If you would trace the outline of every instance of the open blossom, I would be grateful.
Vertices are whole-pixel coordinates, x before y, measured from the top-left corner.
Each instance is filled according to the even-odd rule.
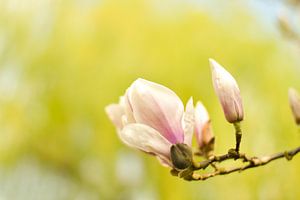
[[[213,133],[211,127],[209,114],[204,106],[201,102],[197,102],[197,104],[195,110],[195,131],[196,139],[198,144],[199,150],[200,148],[201,153],[206,154],[213,150],[214,146],[214,138]]]
[[[133,147],[154,155],[161,161],[163,165],[172,166],[170,154],[170,149],[173,144],[185,143],[190,147],[192,138],[194,126],[194,121],[193,102],[192,98],[188,101],[185,112],[182,100],[171,90],[159,84],[142,79],[136,79],[127,90],[124,96],[121,97],[118,104],[112,104],[106,107],[106,111],[109,117],[116,127],[119,136],[122,141],[129,146]]]
[[[294,118],[297,125],[300,125],[300,96],[298,92],[294,88],[290,88],[288,92],[289,100],[289,102]]]
[[[233,123],[237,122],[242,121],[244,116],[243,109],[242,101],[239,88],[237,83],[236,81],[229,72],[225,70],[222,66],[212,59],[209,60],[212,71],[213,86],[221,104],[226,118],[228,122]]]

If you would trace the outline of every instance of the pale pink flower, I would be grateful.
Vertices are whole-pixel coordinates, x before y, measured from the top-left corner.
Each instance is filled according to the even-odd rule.
[[[172,166],[170,159],[170,147],[174,144],[184,143],[190,146],[192,138],[194,126],[194,121],[193,102],[192,98],[188,101],[185,113],[183,103],[178,96],[171,90],[159,84],[142,79],[136,79],[127,90],[124,96],[120,99],[119,104],[112,104],[106,107],[106,111],[109,117],[116,127],[120,138],[127,145],[141,150],[148,153],[156,155],[163,165]]]
[[[300,96],[298,92],[294,88],[290,88],[288,92],[289,102],[294,118],[297,125],[300,125]]]
[[[235,123],[243,120],[244,115],[243,110],[242,101],[239,88],[237,83],[236,81],[228,71],[227,71],[219,64],[214,60],[213,59],[209,59],[210,64],[212,71],[213,86],[221,104],[226,118],[228,122],[233,123]]]

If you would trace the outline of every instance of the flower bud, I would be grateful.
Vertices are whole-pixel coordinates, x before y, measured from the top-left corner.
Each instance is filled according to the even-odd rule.
[[[191,148],[187,145],[183,143],[178,143],[180,144],[175,144],[171,146],[171,159],[173,166],[177,169],[182,170],[186,169],[192,165],[193,158],[193,154]]]
[[[288,92],[289,100],[289,102],[293,115],[295,119],[296,124],[299,125],[300,125],[300,96],[298,92],[294,88],[290,88]]]
[[[204,106],[201,102],[198,102],[195,109],[195,134],[200,152],[202,155],[207,156],[214,151],[214,137],[211,126],[209,114]]]
[[[291,37],[295,37],[296,35],[296,34],[287,15],[287,13],[283,10],[281,10],[278,14],[277,18],[278,20],[278,25],[282,33],[286,35],[287,36]]]
[[[240,91],[238,85],[236,81],[228,71],[227,71],[219,64],[214,60],[213,59],[209,59],[210,64],[212,72],[213,86],[221,104],[226,118],[229,123],[235,123],[243,120],[244,115],[243,112],[242,100],[240,95]]]

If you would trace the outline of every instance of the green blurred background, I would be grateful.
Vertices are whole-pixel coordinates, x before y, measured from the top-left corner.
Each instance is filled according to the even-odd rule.
[[[132,81],[140,77],[162,84],[174,90],[185,103],[190,96],[203,102],[210,113],[216,138],[216,154],[224,153],[234,145],[234,136],[232,128],[224,119],[223,113],[212,88],[208,58],[214,58],[228,69],[237,79],[243,96],[245,110],[244,133],[241,149],[251,155],[265,155],[299,146],[300,138],[288,107],[287,90],[291,85],[300,90],[300,70],[299,47],[281,35],[277,25],[276,12],[285,6],[280,1],[238,0],[227,1],[207,0],[168,0],[164,1],[130,0],[119,1],[111,0],[1,0],[0,5],[0,199],[52,200],[111,199],[129,200],[232,199],[300,199],[300,158],[296,157],[290,162],[280,160],[263,167],[236,174],[210,179],[204,182],[187,182],[171,176],[168,169],[161,166],[155,158],[129,148],[120,142],[113,126],[104,112],[105,106],[118,100]]]

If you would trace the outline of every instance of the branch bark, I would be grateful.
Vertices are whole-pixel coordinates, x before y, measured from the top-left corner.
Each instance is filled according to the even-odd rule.
[[[291,160],[294,156],[300,152],[300,146],[296,148],[289,151],[280,152],[269,156],[264,156],[259,158],[257,157],[248,157],[244,154],[238,153],[237,155],[231,154],[230,153],[219,156],[214,156],[207,160],[203,161],[199,163],[195,163],[194,170],[197,170],[204,169],[210,165],[211,165],[217,162],[221,163],[222,162],[226,160],[232,159],[236,160],[239,159],[243,159],[243,162],[247,162],[248,164],[243,166],[235,167],[227,169],[221,168],[217,168],[217,170],[211,173],[204,174],[202,175],[194,173],[192,174],[188,177],[183,177],[187,180],[192,181],[204,180],[220,175],[224,175],[236,172],[240,172],[244,171],[248,169],[254,168],[265,165],[275,160],[282,158],[286,158],[287,160]]]

